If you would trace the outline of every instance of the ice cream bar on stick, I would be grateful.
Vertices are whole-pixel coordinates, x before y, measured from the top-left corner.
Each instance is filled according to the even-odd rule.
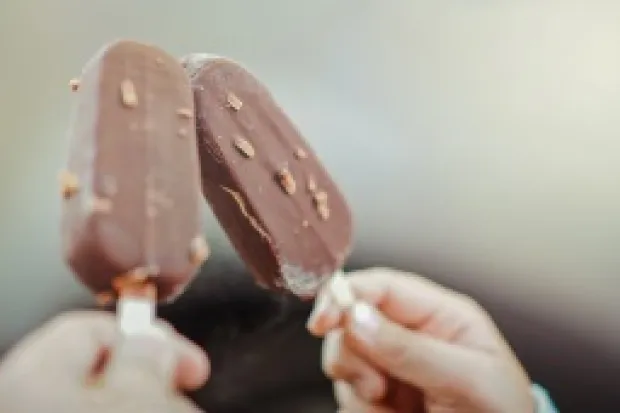
[[[349,254],[352,242],[352,219],[347,202],[330,176],[306,141],[263,84],[244,68],[229,59],[205,54],[193,54],[183,58],[182,63],[190,77],[193,89],[196,114],[197,134],[203,193],[227,235],[253,275],[258,284],[270,289],[289,292],[301,298],[312,298],[324,281],[341,268]]]
[[[173,299],[183,291],[209,253],[207,245],[201,234],[200,179],[196,139],[193,96],[188,78],[176,59],[158,48],[132,41],[121,40],[105,46],[87,63],[80,78],[71,82],[71,87],[76,93],[76,106],[70,128],[70,148],[67,168],[61,175],[61,191],[63,199],[62,232],[66,260],[76,275],[103,303],[116,301],[121,329],[128,334],[147,330],[154,317],[156,302]]]

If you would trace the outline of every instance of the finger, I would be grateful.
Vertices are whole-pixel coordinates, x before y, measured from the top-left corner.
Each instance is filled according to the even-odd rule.
[[[101,357],[102,351],[113,342],[116,335],[116,320],[114,316],[108,313],[93,311],[68,312],[56,317],[34,332],[18,348],[21,353],[30,355],[35,363],[44,364],[46,368],[64,372],[64,376],[71,380],[82,380],[86,378],[96,363]]]
[[[397,413],[386,406],[372,404],[364,401],[357,396],[352,386],[348,383],[344,381],[336,381],[334,384],[335,397],[340,408],[339,413]]]
[[[63,376],[70,380],[81,381],[90,379],[91,373],[102,369],[107,361],[107,352],[117,342],[118,332],[117,318],[112,314],[99,311],[76,311],[65,313],[56,317],[31,334],[18,346],[13,351],[12,359],[17,361],[27,356],[30,363],[35,363],[40,368],[46,368],[63,372]],[[179,388],[186,390],[192,390],[203,385],[208,376],[209,366],[206,356],[200,348],[176,333],[172,327],[164,327],[174,335],[174,341],[179,348],[180,355],[175,373],[176,383]]]
[[[307,322],[307,328],[311,334],[318,336],[322,336],[330,329],[337,325],[341,317],[341,311],[332,297],[328,288],[323,288],[318,294],[314,304],[314,308]]]
[[[181,395],[174,395],[173,400],[169,403],[169,407],[165,410],[166,412],[183,413],[203,413],[204,411],[197,406],[194,402],[190,400],[186,397]]]
[[[356,300],[369,303],[378,308],[390,319],[411,328],[423,330],[439,338],[452,339],[454,335],[475,329],[479,342],[492,342],[494,335],[486,312],[470,298],[443,287],[420,276],[389,269],[373,269],[349,273],[345,279],[347,284],[339,283],[339,288],[350,288]],[[321,336],[342,322],[342,316],[322,316],[328,312],[332,314],[339,309],[335,307],[335,300],[327,298],[328,305],[313,310],[311,319],[322,321],[309,323],[309,328],[313,334]],[[322,293],[330,296],[334,295],[331,282],[327,284]]]
[[[163,321],[159,320],[155,323],[162,329],[173,339],[174,346],[178,355],[174,381],[177,387],[183,390],[194,390],[205,384],[210,372],[210,366],[209,361],[203,349],[185,337],[181,335],[169,324]]]
[[[424,391],[449,390],[456,386],[461,390],[473,381],[468,377],[477,373],[487,358],[481,353],[445,342],[421,333],[408,330],[388,319],[370,305],[363,303],[356,303],[351,311],[351,316],[345,327],[345,341],[355,352],[395,378]]]
[[[387,390],[387,379],[367,362],[354,353],[351,348],[345,345],[343,337],[343,332],[340,328],[327,334],[323,343],[322,360],[322,364],[323,370],[327,376],[333,379],[346,381],[351,384],[358,397],[368,402],[372,402],[380,400],[385,397]]]
[[[163,388],[177,387],[187,391],[201,386],[206,380],[208,372],[208,363],[205,355],[198,347],[179,335],[171,327],[159,322],[154,328],[155,334],[147,334],[119,337],[117,343],[111,350],[111,358],[105,372],[105,385],[120,388],[135,388],[137,383],[146,383]]]

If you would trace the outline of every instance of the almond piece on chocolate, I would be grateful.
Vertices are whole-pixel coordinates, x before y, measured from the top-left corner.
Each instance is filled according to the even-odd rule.
[[[328,206],[324,203],[319,203],[316,208],[320,218],[325,221],[329,219],[330,214],[330,210]]]
[[[290,195],[294,194],[296,190],[296,183],[290,171],[286,168],[281,168],[276,174],[277,180],[284,192]]]
[[[79,79],[75,78],[69,81],[69,85],[71,89],[71,91],[75,92],[79,90],[80,84],[81,83]]]
[[[238,151],[246,158],[252,158],[255,156],[255,152],[254,148],[250,142],[246,139],[240,136],[236,136],[233,141],[233,144]]]
[[[313,194],[313,199],[316,204],[323,204],[327,202],[327,197],[328,199],[327,193],[323,191],[318,191]]]
[[[307,154],[305,150],[303,148],[299,147],[297,147],[294,153],[296,158],[299,159],[303,159],[307,158]]]
[[[238,111],[242,108],[243,104],[243,103],[234,93],[230,92],[227,95],[227,105],[231,108],[236,111]]]
[[[125,79],[121,82],[120,89],[121,93],[121,97],[123,105],[129,108],[133,108],[137,106],[138,102],[138,99],[134,83],[129,79]]]

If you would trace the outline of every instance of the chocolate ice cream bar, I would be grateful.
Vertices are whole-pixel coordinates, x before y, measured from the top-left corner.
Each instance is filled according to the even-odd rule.
[[[208,248],[201,234],[200,180],[196,141],[193,98],[189,81],[178,61],[158,48],[131,41],[118,41],[105,47],[87,63],[79,80],[70,82],[78,100],[70,132],[71,137],[68,167],[62,175],[62,194],[64,198],[62,230],[66,259],[77,276],[93,291],[111,299],[120,291],[136,294],[142,284],[154,284],[158,300],[170,299],[182,290],[208,255]]]
[[[198,145],[204,195],[231,241],[259,284],[272,289],[289,291],[302,298],[312,298],[322,282],[342,266],[350,251],[352,235],[352,219],[345,199],[313,151],[265,87],[251,74],[237,64],[224,58],[194,53],[181,60],[191,79],[196,109]]]

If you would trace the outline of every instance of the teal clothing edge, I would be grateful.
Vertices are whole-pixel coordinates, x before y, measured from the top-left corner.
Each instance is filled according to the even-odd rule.
[[[532,387],[532,392],[536,402],[536,408],[535,413],[559,413],[559,410],[555,406],[550,397],[547,391],[539,385],[535,384]]]

